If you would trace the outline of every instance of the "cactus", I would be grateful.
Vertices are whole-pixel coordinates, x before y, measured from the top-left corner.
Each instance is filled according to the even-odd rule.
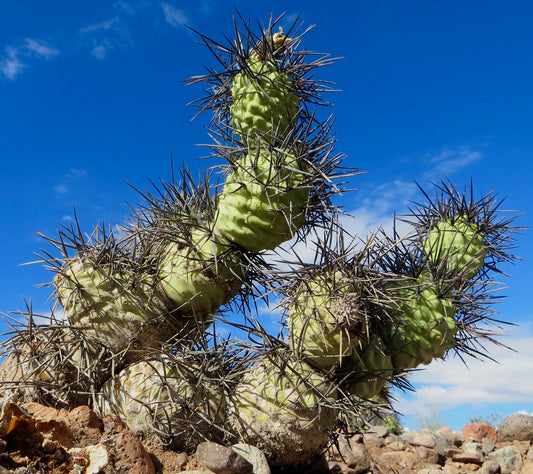
[[[309,193],[304,184],[304,174],[295,157],[290,153],[261,150],[254,154],[250,152],[235,164],[235,168],[226,179],[223,190],[219,198],[216,222],[216,229],[231,241],[250,251],[257,252],[267,249],[273,249],[283,242],[292,238],[297,230],[305,223],[305,206]]]
[[[230,252],[228,246],[221,237],[193,229],[189,246],[184,246],[180,242],[176,243],[172,242],[164,249],[159,268],[160,286],[174,303],[180,312],[194,317],[200,322],[209,321],[219,308],[237,294],[241,286],[242,273],[238,254]]]
[[[348,391],[363,399],[370,400],[381,392],[392,376],[394,367],[391,356],[386,354],[384,344],[378,339],[372,341],[362,348],[355,348],[350,356],[343,360],[342,365],[342,372],[346,374],[342,384],[347,387]]]
[[[430,262],[436,266],[444,264],[448,271],[455,274],[464,273],[466,278],[473,278],[483,265],[486,252],[486,248],[482,236],[474,223],[469,223],[464,217],[460,217],[452,221],[441,221],[429,232],[424,248]]]
[[[260,136],[269,141],[274,137],[281,139],[287,132],[296,114],[299,99],[293,91],[291,79],[289,75],[277,69],[277,64],[273,61],[263,62],[257,58],[248,61],[242,71],[235,75],[231,91],[233,100],[230,110],[232,116],[231,125],[235,128],[235,133],[248,143],[253,143]]]
[[[456,309],[450,301],[438,295],[434,283],[426,288],[422,287],[418,288],[400,289],[398,296],[401,300],[398,310],[401,314],[402,323],[394,332],[394,345],[395,353],[391,356],[394,367],[402,369],[415,368],[421,364],[428,364],[435,358],[442,358],[447,350],[455,346],[455,341],[454,337],[458,330],[454,317]]]
[[[165,356],[152,359],[148,358],[125,367],[119,374],[109,379],[99,391],[96,408],[97,412],[102,416],[118,414],[127,422],[131,429],[141,433],[160,432],[177,449],[192,450],[199,442],[209,439],[219,439],[221,434],[215,423],[221,424],[226,417],[226,399],[218,384],[204,379],[200,384],[193,379],[198,374],[190,374],[191,370],[190,361],[181,360],[179,356]],[[195,367],[199,372],[202,368],[198,363]]]
[[[357,298],[350,292],[351,288],[341,283],[342,279],[334,274],[330,281],[324,277],[309,281],[302,281],[301,290],[291,298],[291,302],[286,322],[288,327],[291,347],[294,352],[302,354],[311,365],[326,370],[330,369],[340,362],[342,358],[351,354],[354,347],[360,340],[353,330],[356,322],[360,323],[361,318],[358,312]]]
[[[301,37],[294,26],[288,39],[282,31],[272,34],[278,18],[256,37],[248,24],[243,32],[237,31],[238,40],[226,47],[201,35],[206,45],[216,53],[225,70],[193,78],[190,82],[208,82],[208,97],[200,99],[201,110],[213,110],[214,155],[225,160],[225,177],[221,187],[208,176],[198,185],[185,170],[182,179],[164,183],[155,196],[144,191],[145,202],[118,235],[99,226],[87,240],[77,225],[59,230],[59,239],[47,239],[61,254],[59,258],[46,252],[42,260],[55,272],[53,296],[62,307],[68,321],[36,329],[30,309],[27,324],[0,345],[2,355],[8,356],[0,370],[1,383],[8,388],[8,394],[60,406],[89,403],[103,415],[117,412],[137,431],[162,435],[174,448],[192,451],[203,438],[232,443],[238,438],[262,448],[272,465],[299,465],[312,462],[326,446],[333,432],[358,425],[356,417],[393,385],[405,388],[410,370],[455,351],[462,354],[483,355],[482,341],[494,341],[492,330],[479,327],[492,321],[494,275],[502,262],[512,262],[512,218],[499,219],[499,204],[492,193],[474,201],[472,189],[461,193],[446,181],[436,186],[436,195],[403,217],[413,228],[406,236],[374,234],[362,245],[342,230],[333,198],[359,170],[341,168],[343,155],[335,152],[330,118],[323,121],[309,106],[327,104],[321,96],[329,87],[314,76],[315,70],[332,62],[297,50]],[[295,236],[305,241],[311,232],[318,245],[314,263],[307,263],[289,246],[295,261],[265,261],[265,250],[275,250]],[[277,338],[266,332],[252,311],[257,300],[269,303],[270,295],[281,299],[285,325]],[[215,332],[220,321],[247,333],[249,341],[222,337]]]
[[[70,323],[108,346],[115,352],[132,349],[137,350],[154,348],[157,344],[165,341],[179,331],[176,321],[164,316],[167,310],[166,297],[155,285],[155,279],[149,275],[136,275],[126,271],[115,271],[109,267],[101,266],[90,260],[95,253],[76,257],[67,262],[54,279],[57,296]]]
[[[330,383],[318,372],[304,362],[293,360],[285,360],[279,356],[268,357],[268,354],[247,372],[235,390],[233,408],[233,425],[244,441],[255,445],[263,450],[272,465],[283,465],[298,464],[307,462],[324,448],[328,442],[329,432],[335,424],[335,412],[331,407],[336,397],[336,386]]]

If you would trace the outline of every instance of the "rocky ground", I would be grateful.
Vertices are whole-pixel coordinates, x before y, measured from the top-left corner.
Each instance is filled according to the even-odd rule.
[[[117,417],[100,418],[88,407],[78,407],[70,411],[53,409],[34,403],[18,405],[7,401],[0,409],[0,474],[14,473],[19,474],[51,473],[58,474],[123,474],[189,473],[246,474],[307,473],[311,474],[344,473],[358,474],[369,473],[436,474],[440,473],[455,474],[469,473],[490,474],[533,473],[533,417],[519,414],[507,416],[497,428],[483,423],[466,424],[461,432],[453,432],[445,426],[434,432],[423,430],[397,435],[382,426],[371,427],[368,432],[349,437],[339,436],[336,443],[310,466],[283,468],[269,466],[265,457],[257,448],[243,444],[228,447],[208,442],[200,444],[194,454],[167,451],[155,440],[146,439],[142,441]]]

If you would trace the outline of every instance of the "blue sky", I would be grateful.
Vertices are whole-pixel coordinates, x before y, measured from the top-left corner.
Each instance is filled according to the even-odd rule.
[[[169,150],[178,165],[185,161],[193,171],[217,164],[216,160],[199,160],[207,151],[196,145],[210,142],[205,130],[209,116],[190,121],[196,111],[186,104],[203,94],[201,88],[180,82],[216,64],[208,51],[194,43],[197,38],[183,24],[222,40],[224,34],[231,36],[233,7],[222,2],[134,1],[48,2],[4,0],[0,24],[0,207],[2,226],[0,237],[0,312],[23,310],[23,296],[31,300],[36,312],[48,312],[48,290],[34,288],[53,276],[39,265],[25,266],[45,244],[35,232],[53,235],[58,223],[72,220],[74,205],[86,232],[103,219],[110,224],[122,222],[129,205],[142,201],[126,182],[141,188],[170,175]],[[339,202],[356,217],[345,224],[362,235],[390,221],[390,216],[405,209],[406,199],[419,199],[413,180],[425,184],[444,175],[462,188],[472,177],[478,194],[495,190],[506,199],[504,207],[527,212],[517,223],[530,226],[532,206],[533,104],[533,7],[529,1],[451,1],[445,2],[349,1],[333,3],[313,1],[267,2],[237,0],[232,3],[242,13],[260,21],[285,12],[287,25],[299,14],[305,25],[317,24],[305,39],[304,47],[344,58],[320,71],[322,79],[335,81],[340,91],[327,97],[337,105],[323,113],[335,113],[338,148],[349,155],[346,164],[367,171],[351,183],[360,190],[344,195]],[[471,362],[469,371],[455,358],[413,375],[418,392],[399,398],[398,408],[406,414],[405,422],[413,427],[425,414],[438,409],[446,423],[458,430],[471,416],[504,415],[519,410],[533,411],[533,354],[531,271],[531,232],[519,237],[517,254],[525,260],[509,270],[507,297],[498,307],[502,319],[522,325],[504,340],[518,353],[494,351],[501,364]]]

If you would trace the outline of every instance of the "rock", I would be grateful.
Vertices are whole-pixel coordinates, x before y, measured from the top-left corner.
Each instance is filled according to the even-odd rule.
[[[515,470],[521,470],[523,463],[521,452],[516,446],[511,445],[496,450],[488,455],[489,458],[498,462],[500,466],[502,474],[509,474]]]
[[[486,456],[487,455],[494,450],[495,446],[495,441],[489,438],[483,438],[482,443],[481,441],[482,449],[482,454]]]
[[[104,432],[99,442],[106,447],[109,453],[113,468],[112,472],[115,474],[151,474],[155,473],[155,467],[148,453],[135,433],[117,416],[107,416],[102,420],[104,427]]]
[[[484,463],[479,471],[479,474],[499,474],[500,472],[500,467],[499,463],[493,460],[489,460]]]
[[[446,451],[455,447],[455,445],[451,442],[449,437],[437,431],[433,436],[435,443],[434,449],[438,452],[441,457],[446,457]]]
[[[400,439],[401,440],[396,440],[388,444],[388,449],[392,451],[401,451],[405,449],[405,443],[404,441]]]
[[[364,444],[378,448],[385,446],[385,440],[381,437],[377,436],[373,433],[364,433],[363,436],[363,440]]]
[[[429,433],[422,433],[414,436],[410,442],[412,444],[416,446],[423,446],[427,448],[434,448],[436,443],[435,444],[435,439],[433,435]]]
[[[528,449],[526,457],[528,460],[532,460],[533,462],[533,446],[532,446]]]
[[[217,474],[248,474],[253,473],[253,465],[237,452],[231,448],[210,441],[206,441],[199,444],[196,450],[195,456],[198,461],[204,466]]]
[[[427,463],[435,464],[439,464],[439,456],[438,452],[434,449],[423,446],[417,446],[415,449],[415,454],[423,461]]]
[[[439,465],[439,467],[429,467],[422,469],[418,471],[418,474],[442,474],[443,471],[442,470]]]
[[[517,440],[526,441],[533,441],[533,417],[525,414],[513,414],[508,416],[502,421],[498,427],[498,441],[513,441]]]
[[[452,459],[454,462],[469,463],[476,464],[480,465],[484,463],[485,459],[481,454],[462,451],[460,451],[453,454]]]
[[[419,460],[416,454],[406,451],[395,451],[391,452],[385,452],[375,458],[375,462],[381,467],[385,468],[394,467],[407,468],[411,468],[416,465]]]
[[[382,425],[374,425],[369,428],[366,432],[374,435],[379,438],[385,438],[389,433],[389,429]]]
[[[463,435],[465,439],[472,438],[477,441],[482,441],[484,438],[488,438],[494,441],[496,441],[498,437],[496,430],[488,423],[469,423],[464,426],[462,430]]]
[[[240,455],[245,459],[252,464],[253,468],[253,474],[270,474],[271,472],[270,468],[267,461],[266,457],[263,452],[256,447],[243,443],[232,445],[232,449]]]
[[[370,467],[371,457],[367,449],[364,444],[356,442],[352,438],[348,438],[342,434],[337,437],[337,447],[341,458],[344,463],[356,473],[366,472]]]
[[[462,447],[462,451],[463,451],[467,453],[473,453],[481,455],[483,455],[483,450],[482,445],[481,443],[473,442],[466,442]]]

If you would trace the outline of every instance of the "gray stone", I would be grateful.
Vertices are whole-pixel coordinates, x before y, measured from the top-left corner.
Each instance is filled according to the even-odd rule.
[[[495,442],[492,439],[488,438],[483,438],[482,443],[481,441],[482,447],[482,451],[483,455],[487,455],[494,450],[495,446]]]
[[[253,474],[270,474],[271,472],[270,468],[267,461],[266,457],[262,451],[256,447],[243,443],[232,445],[232,449],[253,465]]]
[[[502,421],[498,427],[498,441],[512,441],[516,440],[525,441],[533,441],[533,417],[525,414],[513,414],[508,416]]]
[[[442,474],[443,470],[439,467],[427,467],[418,471],[418,474]]]
[[[435,443],[434,449],[436,449],[440,456],[445,457],[448,450],[454,448],[455,446],[448,437],[440,433],[437,433],[433,435]]]
[[[500,466],[498,462],[494,460],[489,460],[484,463],[479,471],[479,474],[499,474],[500,472]]]
[[[521,469],[523,465],[522,456],[520,450],[515,446],[511,445],[496,450],[489,454],[488,458],[496,461],[499,463],[502,474],[510,474],[512,471]]]
[[[483,455],[483,451],[482,444],[477,442],[469,441],[471,442],[466,442],[462,447],[462,451],[466,452],[467,453],[473,453],[481,455]]]
[[[242,456],[231,448],[212,442],[207,441],[199,444],[195,454],[197,460],[204,466],[217,474],[253,474],[253,465]]]

